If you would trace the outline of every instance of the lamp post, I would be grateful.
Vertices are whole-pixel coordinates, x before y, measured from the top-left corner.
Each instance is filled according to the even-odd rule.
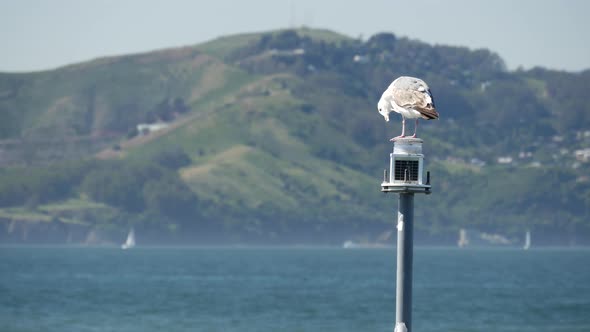
[[[397,234],[397,261],[396,284],[396,322],[394,332],[412,332],[412,280],[413,258],[413,226],[414,194],[431,194],[430,175],[429,171],[424,182],[423,167],[422,140],[417,138],[398,138],[393,140],[395,145],[390,156],[389,176],[385,170],[381,191],[385,193],[398,193]]]

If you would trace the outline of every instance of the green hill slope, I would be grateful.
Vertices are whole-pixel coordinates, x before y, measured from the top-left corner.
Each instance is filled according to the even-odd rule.
[[[430,45],[381,33],[364,42],[323,30],[300,29],[225,37],[192,47],[101,59],[45,72],[25,74],[0,74],[0,163],[13,167],[0,172],[0,218],[14,229],[14,221],[86,226],[91,231],[101,230],[107,240],[124,232],[131,223],[153,241],[194,241],[339,243],[348,239],[374,239],[392,227],[394,200],[379,193],[380,176],[392,146],[388,138],[399,133],[398,120],[387,126],[374,107],[381,93],[392,79],[402,74],[422,77],[431,85],[442,120],[422,124],[418,135],[424,139],[427,167],[433,173],[434,195],[417,199],[418,239],[452,244],[460,227],[501,234],[516,243],[524,230],[531,228],[541,242],[588,242],[590,233],[590,186],[583,151],[590,147],[590,109],[583,100],[590,72],[568,73],[540,69],[507,73],[499,56],[486,50]],[[137,132],[137,124],[163,123],[166,128],[148,133]],[[46,170],[55,168],[59,174],[78,174],[62,178]]]

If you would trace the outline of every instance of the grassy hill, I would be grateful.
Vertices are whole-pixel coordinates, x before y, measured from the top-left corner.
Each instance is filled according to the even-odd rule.
[[[525,229],[532,229],[542,242],[589,242],[590,191],[587,162],[575,151],[590,147],[590,109],[583,99],[590,72],[570,73],[541,70],[507,72],[500,58],[490,51],[432,45],[380,33],[363,42],[325,30],[297,29],[224,37],[197,46],[100,59],[45,72],[22,74],[0,74],[0,162],[7,166],[0,174],[0,218],[7,226],[0,239],[23,239],[22,233],[39,232],[35,239],[42,239],[45,232],[84,242],[101,232],[104,242],[122,235],[132,225],[152,241],[214,242],[339,243],[347,239],[372,240],[392,227],[395,200],[379,193],[380,176],[392,146],[387,140],[400,132],[398,120],[387,126],[374,107],[382,91],[392,79],[402,74],[423,77],[431,86],[442,120],[422,124],[418,135],[424,139],[427,167],[433,173],[434,195],[417,198],[417,229],[419,239],[453,244],[459,227],[503,234],[516,244]],[[148,133],[137,132],[137,124],[164,123],[166,128]],[[55,230],[37,225],[63,225]]]

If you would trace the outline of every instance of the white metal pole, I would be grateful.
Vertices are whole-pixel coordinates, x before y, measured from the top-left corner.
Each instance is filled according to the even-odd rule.
[[[396,323],[394,332],[411,332],[412,318],[412,280],[413,258],[413,217],[414,193],[399,193],[399,202],[397,226],[397,263],[396,286]]]

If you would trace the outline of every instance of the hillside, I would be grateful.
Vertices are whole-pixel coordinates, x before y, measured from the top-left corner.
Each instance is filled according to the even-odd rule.
[[[384,33],[362,41],[322,30],[301,29],[225,37],[195,46],[91,61],[45,72],[22,74],[0,74],[0,163],[6,166],[0,174],[0,219],[6,227],[0,234],[1,241],[118,241],[132,225],[149,242],[189,242],[340,243],[347,239],[373,240],[392,227],[395,201],[379,192],[380,176],[392,147],[388,138],[398,134],[401,125],[397,119],[386,124],[376,110],[376,102],[389,81],[400,75],[422,76],[431,86],[442,119],[421,124],[419,135],[424,139],[427,168],[433,173],[434,195],[417,198],[416,220],[419,241],[453,244],[459,227],[501,234],[517,244],[525,229],[531,229],[541,243],[588,243],[590,239],[590,181],[588,177],[590,149],[590,108],[583,98],[590,79],[590,71],[571,73],[541,69],[507,72],[500,57],[490,51],[430,45]]]

